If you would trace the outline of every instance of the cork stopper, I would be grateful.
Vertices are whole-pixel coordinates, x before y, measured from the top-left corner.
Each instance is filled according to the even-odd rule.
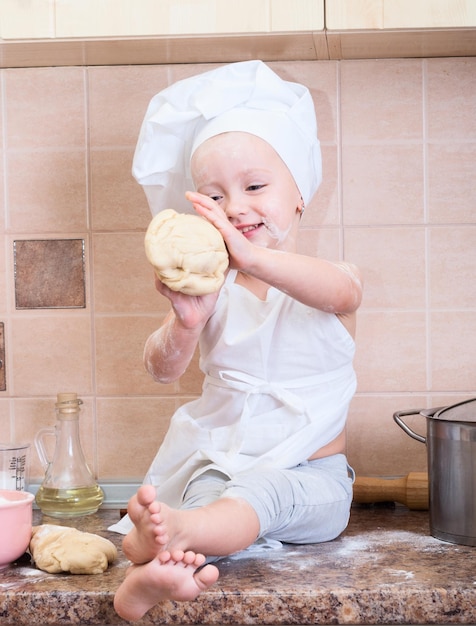
[[[78,398],[77,393],[69,392],[63,392],[57,394],[57,401],[55,406],[59,413],[65,416],[69,414],[75,414],[79,412],[80,406],[82,404],[82,400]]]

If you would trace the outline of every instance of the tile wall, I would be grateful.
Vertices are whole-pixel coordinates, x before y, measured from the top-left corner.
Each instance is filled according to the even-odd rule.
[[[60,391],[77,391],[84,400],[81,431],[85,453],[100,481],[140,481],[162,439],[173,410],[200,392],[201,378],[196,361],[180,381],[166,386],[155,384],[142,367],[142,349],[148,334],[157,327],[168,306],[154,289],[153,275],[143,253],[143,238],[150,216],[143,192],[130,175],[131,161],[142,117],[151,96],[171,82],[211,67],[200,65],[75,67],[0,70],[0,321],[5,324],[6,356],[6,390],[0,392],[0,441],[31,440],[38,429],[54,424],[53,398]],[[315,100],[324,158],[324,182],[303,220],[301,251],[333,259],[345,258],[359,264],[365,276],[365,295],[358,322],[356,367],[359,383],[348,422],[348,456],[359,475],[393,476],[426,469],[426,447],[408,437],[392,421],[394,410],[447,404],[476,395],[476,184],[476,58],[279,62],[270,65],[285,78],[308,84]],[[86,276],[86,307],[71,309],[17,309],[15,299],[13,249],[15,240],[84,239]],[[32,480],[40,481],[43,471],[33,450]],[[425,419],[416,417],[408,422],[424,432]]]

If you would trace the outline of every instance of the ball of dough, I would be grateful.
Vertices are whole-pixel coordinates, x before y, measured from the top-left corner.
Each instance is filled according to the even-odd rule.
[[[166,209],[155,216],[148,227],[145,237],[145,249],[148,260],[152,264],[159,279],[171,289],[189,295],[198,296],[216,292],[224,282],[224,275],[229,263],[228,255],[223,238],[218,230],[204,218],[196,215],[178,213],[172,209]]]
[[[30,543],[30,552],[37,567],[42,570],[51,573],[69,572],[73,574],[102,574],[117,557],[117,550],[113,543],[107,539],[95,534],[80,531],[76,529],[52,524],[45,524],[38,526],[34,526]]]

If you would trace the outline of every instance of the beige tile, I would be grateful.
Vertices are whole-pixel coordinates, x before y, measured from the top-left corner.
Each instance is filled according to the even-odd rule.
[[[64,68],[11,69],[5,71],[6,117],[6,144],[8,149],[24,149],[29,150],[51,148],[85,149],[86,143],[85,104],[85,72],[83,68],[70,67]]]
[[[340,260],[342,256],[340,241],[340,234],[338,228],[324,228],[320,229],[308,228],[303,227],[299,233],[298,246],[298,252],[311,256],[320,257],[328,260],[335,261]]]
[[[158,395],[152,398],[142,397],[134,398],[98,399],[97,403],[98,421],[98,441],[99,475],[101,479],[116,480],[124,479],[142,481],[165,435],[171,417],[176,407],[176,400],[172,398],[165,398]]]
[[[90,137],[91,147],[135,147],[139,133],[140,127],[150,100],[153,96],[168,85],[168,65],[152,65],[150,66],[124,66],[92,67],[88,68]]]
[[[68,391],[75,392],[75,388],[68,386],[60,387],[54,389],[54,394],[47,398],[19,398],[14,400],[15,424],[16,437],[23,441],[31,443],[31,453],[30,478],[31,482],[41,482],[44,478],[46,468],[42,466],[34,441],[37,434],[41,429],[49,429],[53,431],[51,435],[47,434],[43,440],[48,458],[53,461],[56,442],[54,432],[56,417],[54,405],[56,401],[56,393]],[[91,398],[80,396],[83,401],[79,418],[80,429],[80,442],[88,465],[92,473],[97,474],[95,456],[95,433],[93,403]]]
[[[355,363],[358,381],[358,389],[359,393],[370,392],[378,393],[387,392],[423,392],[426,388],[426,346],[425,313],[407,312],[375,312],[362,310],[358,313],[356,338],[357,348]]]
[[[413,59],[342,61],[341,66],[341,78],[342,140],[344,144],[355,143],[369,144],[373,141],[388,142],[421,141],[423,133],[422,102],[422,61]]]
[[[465,57],[463,58],[429,59],[425,61],[427,76],[427,92],[428,136],[431,141],[476,141],[476,57]]]
[[[448,226],[430,229],[430,304],[433,308],[450,309],[456,309],[476,307],[476,291],[474,287],[474,279],[476,275],[476,226],[465,225],[463,226]]]
[[[37,433],[42,429],[49,429],[54,428],[56,418],[54,409],[55,395],[48,398],[18,398],[12,401],[12,411],[14,415],[16,435],[20,440],[30,443],[30,482],[37,483],[41,482],[45,475],[46,468],[43,467],[37,452],[34,440]],[[47,455],[49,459],[53,458],[55,446],[55,440],[54,436],[47,436],[44,440]]]
[[[347,454],[349,462],[359,476],[392,477],[404,476],[410,472],[427,472],[427,455],[426,446],[407,435],[393,420],[393,414],[397,411],[426,408],[428,401],[424,395],[358,395],[352,400],[347,427]],[[418,433],[426,435],[426,421],[423,416],[418,415],[404,418],[405,423]]]
[[[462,143],[456,142],[450,145],[440,144],[429,144],[428,149],[428,195],[429,217],[431,223],[474,223],[476,218],[476,186],[474,182],[474,174],[476,170],[476,143]],[[476,113],[476,100],[475,102],[475,115]]]
[[[201,394],[204,376],[199,367],[199,350],[197,348],[191,362],[184,373],[177,382],[178,392],[182,395],[188,394],[197,397]]]
[[[395,227],[391,228],[346,228],[345,233],[344,246],[346,259],[356,264],[362,272],[364,284],[363,306],[374,308],[392,308],[405,310],[424,309],[426,301],[425,229],[421,227]]]
[[[91,220],[93,230],[98,231],[139,230],[145,232],[152,216],[143,189],[132,176],[131,170],[133,154],[133,147],[126,150],[111,150],[103,149],[90,151],[91,210]]]
[[[198,75],[221,66],[224,63],[198,63],[173,64],[168,67],[168,85],[192,76]]]
[[[473,311],[457,311],[435,312],[431,314],[430,326],[431,342],[431,369],[432,391],[465,391],[473,395],[476,388],[476,371],[474,365],[474,356],[476,352],[476,317]]]
[[[10,384],[10,347],[11,345],[9,327],[10,325],[8,316],[2,314],[0,318],[0,330],[0,397],[3,396],[8,397],[11,385]]]
[[[3,234],[3,229],[0,229],[0,292],[2,296],[0,300],[0,322],[5,315],[8,309],[9,303],[13,295],[11,285],[7,280],[7,270],[6,261],[11,252],[8,239]]]
[[[87,226],[86,157],[84,150],[74,151],[55,150],[34,152],[26,151],[9,153],[7,159],[7,202],[10,231],[18,233],[72,232],[83,231]]]
[[[454,405],[465,401],[474,398],[475,396],[474,392],[469,393],[465,392],[454,392],[449,394],[443,392],[439,392],[434,394],[430,394],[430,407],[435,410],[440,409]]]
[[[17,314],[12,321],[12,353],[10,364],[13,383],[11,393],[18,397],[42,394],[50,395],[62,390],[73,390],[80,394],[90,394],[92,390],[91,381],[92,364],[91,359],[91,332],[89,315],[72,311],[65,315],[48,313],[28,314]]]
[[[112,233],[93,235],[94,297],[96,313],[153,313],[161,318],[170,308],[169,302],[155,290],[154,272],[145,255],[144,248],[144,233]]]
[[[14,437],[11,428],[12,418],[11,403],[10,399],[6,397],[4,398],[0,397],[0,443],[7,443],[11,441]],[[2,391],[2,396],[4,393]]]
[[[175,392],[175,384],[163,385],[156,383],[146,371],[143,362],[143,352],[146,339],[160,324],[162,316],[97,316],[95,320],[96,338],[96,386],[98,395],[127,395],[170,394]]]
[[[330,226],[337,225],[341,222],[340,211],[341,199],[339,177],[339,167],[337,150],[336,146],[328,145],[321,145],[323,173],[323,180],[316,194],[306,207],[303,219],[303,225],[314,226]]]
[[[423,222],[424,212],[423,146],[418,143],[399,145],[386,144],[382,145],[344,145],[342,150],[343,208],[345,224],[371,224],[414,224]]]
[[[5,228],[5,196],[4,192],[5,186],[4,173],[4,169],[3,165],[0,169],[0,194],[1,192],[0,201],[0,233],[4,234],[3,233]],[[1,163],[4,164],[4,151],[0,149],[0,155]],[[0,122],[0,140],[1,142],[2,127]]]

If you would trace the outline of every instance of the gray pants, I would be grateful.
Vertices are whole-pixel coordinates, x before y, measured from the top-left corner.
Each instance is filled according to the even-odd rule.
[[[342,453],[330,457],[305,462],[291,469],[266,468],[236,474],[232,480],[218,471],[212,470],[207,471],[192,482],[185,492],[182,508],[189,509],[200,507],[223,497],[240,498],[245,500],[256,510],[260,523],[259,539],[263,537],[289,543],[299,544],[316,543],[332,540],[342,533],[349,521],[354,474]]]

